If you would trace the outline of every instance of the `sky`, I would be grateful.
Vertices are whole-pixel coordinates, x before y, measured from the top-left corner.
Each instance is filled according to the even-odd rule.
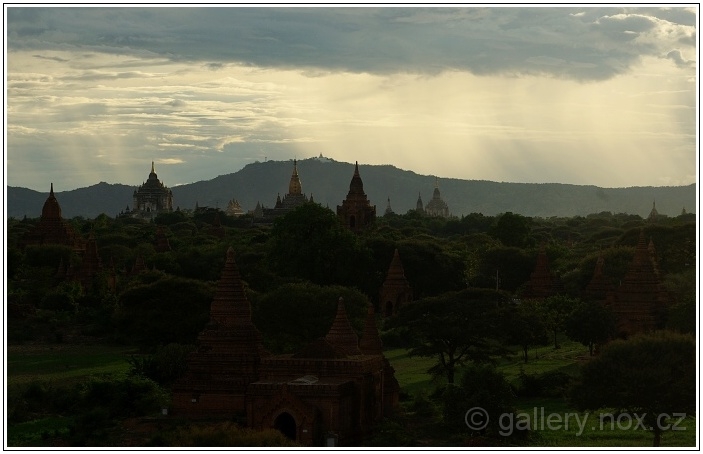
[[[138,185],[146,180],[153,160],[160,179],[170,187],[233,173],[255,161],[301,159],[319,156],[365,165],[388,164],[420,174],[462,179],[536,183],[564,183],[610,187],[686,185],[697,182],[698,5],[674,7],[368,7],[34,7],[5,5],[6,145],[5,184],[47,192],[50,181],[59,192],[104,182]]]

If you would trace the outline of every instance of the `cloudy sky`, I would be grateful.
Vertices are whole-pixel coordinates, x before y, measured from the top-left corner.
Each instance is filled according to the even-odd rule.
[[[467,179],[519,182],[556,182],[614,187],[680,185],[697,182],[697,6],[661,8],[582,7],[296,8],[268,7],[59,8],[6,6],[6,184],[46,191],[51,180],[58,192],[103,182],[137,185],[146,179],[153,159],[160,179],[169,187],[235,172],[252,161],[298,159],[322,155],[341,161],[392,165],[422,174]]]

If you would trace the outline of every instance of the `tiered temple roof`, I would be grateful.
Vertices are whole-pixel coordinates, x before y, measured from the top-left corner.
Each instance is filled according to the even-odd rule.
[[[430,216],[438,217],[442,217],[446,218],[450,216],[448,205],[446,203],[441,197],[438,185],[438,180],[436,177],[435,181],[435,185],[432,199],[428,203],[425,208],[425,213]]]
[[[552,275],[549,268],[549,263],[544,243],[540,247],[535,268],[531,275],[521,296],[527,299],[543,299],[558,294],[562,289],[561,279]]]
[[[361,354],[359,347],[359,339],[350,324],[347,316],[343,299],[339,297],[336,316],[330,329],[324,339],[337,349],[351,356]]]
[[[227,250],[227,259],[210,310],[210,322],[198,336],[198,350],[190,355],[187,360],[187,373],[173,386],[173,398],[174,412],[187,415],[231,415],[246,410],[245,398],[247,386],[258,379],[258,370],[261,358],[270,355],[263,347],[262,336],[251,321],[251,306],[246,296],[239,271],[235,262],[233,248]]]
[[[664,321],[663,316],[669,301],[669,296],[661,284],[658,272],[643,230],[640,234],[633,259],[619,287],[608,295],[606,304],[610,307],[617,319],[619,335],[624,337],[641,332],[649,332],[662,327]]]
[[[263,348],[261,335],[251,321],[251,306],[246,297],[232,249],[227,252],[227,259],[210,312],[210,322],[198,337],[198,350],[190,355],[187,361],[187,373],[173,386],[173,413],[182,416],[231,418],[245,413],[248,426],[255,429],[275,428],[304,445],[319,445],[326,434],[334,432],[343,446],[358,444],[371,430],[373,425],[397,406],[399,389],[393,369],[382,354],[380,341],[372,310],[367,316],[361,342],[349,323],[343,299],[338,300],[336,316],[327,334],[295,354],[271,355]]]
[[[156,232],[155,237],[155,243],[154,248],[156,252],[167,252],[172,250],[168,239],[165,234],[163,226],[159,225]]]
[[[172,211],[173,197],[172,191],[159,180],[154,169],[154,163],[152,160],[151,171],[148,176],[148,180],[136,189],[133,194],[133,205],[131,213],[134,216],[145,216],[147,212],[149,216],[164,211],[168,212]]]
[[[288,193],[281,199],[280,194],[277,195],[277,200],[274,208],[265,208],[257,201],[257,207],[254,211],[255,222],[264,223],[270,223],[275,219],[284,215],[292,211],[298,207],[308,202],[308,198],[302,191],[302,184],[298,173],[297,164],[297,159],[294,159],[293,171],[289,183]]]
[[[346,198],[343,202],[341,206],[337,205],[337,214],[344,226],[355,232],[359,232],[375,220],[376,214],[376,206],[371,206],[363,187],[363,182],[359,173],[358,162],[356,162],[353,176],[350,183],[350,188]]]
[[[584,290],[583,295],[585,300],[604,302],[608,293],[613,290],[613,285],[610,279],[605,275],[603,271],[605,263],[605,259],[601,253],[597,259],[592,279],[588,284]]]
[[[37,226],[25,237],[23,245],[35,245],[56,244],[68,246],[79,252],[83,249],[83,240],[62,217],[61,208],[55,196],[53,188],[53,183],[51,183],[50,192],[43,206],[41,217]]]
[[[379,293],[379,301],[383,315],[386,317],[396,314],[401,306],[413,300],[413,296],[412,289],[404,273],[404,269],[397,249],[396,248],[385,279]]]
[[[384,216],[394,214],[394,212],[391,207],[390,198],[391,197],[388,197],[387,206],[384,213]]]

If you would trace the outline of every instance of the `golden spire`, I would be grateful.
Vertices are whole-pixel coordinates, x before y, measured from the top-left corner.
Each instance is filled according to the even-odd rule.
[[[302,194],[302,185],[298,174],[297,167],[297,159],[294,159],[294,167],[292,175],[290,181],[289,186],[289,190],[288,194],[297,195]]]

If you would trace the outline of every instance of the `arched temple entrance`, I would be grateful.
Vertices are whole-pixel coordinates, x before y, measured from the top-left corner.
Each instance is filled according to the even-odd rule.
[[[387,301],[385,305],[385,317],[389,317],[393,315],[393,304],[391,301]]]
[[[295,420],[291,414],[286,412],[284,412],[277,416],[274,422],[274,428],[282,433],[283,435],[292,440],[297,440],[297,426]]]

